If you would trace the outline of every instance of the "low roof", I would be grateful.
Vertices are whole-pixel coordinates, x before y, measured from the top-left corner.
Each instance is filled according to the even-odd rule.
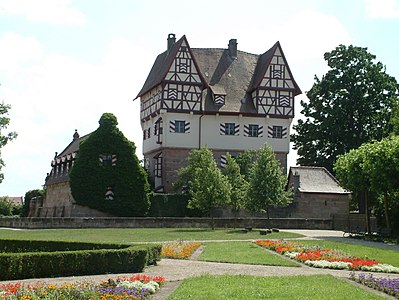
[[[298,190],[301,192],[310,193],[327,193],[346,194],[350,194],[350,192],[342,188],[339,183],[336,179],[328,170],[323,167],[315,167],[299,166],[297,167],[291,167],[289,174],[289,182],[292,182],[294,175],[299,175],[299,186]]]

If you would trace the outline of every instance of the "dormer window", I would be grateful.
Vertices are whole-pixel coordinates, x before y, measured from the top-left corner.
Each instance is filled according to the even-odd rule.
[[[222,85],[216,84],[217,85],[210,86],[210,88],[215,105],[219,106],[223,106],[225,103],[225,98],[227,94]]]

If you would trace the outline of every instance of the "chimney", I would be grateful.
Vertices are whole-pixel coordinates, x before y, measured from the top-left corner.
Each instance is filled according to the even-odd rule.
[[[77,129],[75,129],[75,133],[73,135],[73,140],[75,140],[79,138],[79,133],[78,135]]]
[[[175,34],[171,33],[168,35],[167,44],[167,51],[171,51],[170,50],[172,46],[176,41],[176,39]]]
[[[237,59],[237,39],[230,39],[229,41],[228,48],[230,56],[235,59],[236,57]]]

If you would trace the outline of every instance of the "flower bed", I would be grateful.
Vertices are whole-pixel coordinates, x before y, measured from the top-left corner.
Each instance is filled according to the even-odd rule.
[[[321,249],[318,247],[311,247],[287,241],[257,240],[256,244],[268,249],[273,250],[292,259],[296,260],[312,267],[322,268],[339,269],[359,270],[366,271],[391,273],[399,273],[399,268],[373,260],[354,257],[340,251],[325,249]]]
[[[184,259],[188,259],[201,244],[200,243],[190,242],[179,241],[175,241],[173,242],[169,242],[162,244],[162,247],[161,256],[165,258]]]
[[[349,279],[372,288],[383,292],[394,297],[399,298],[399,278],[376,278],[371,274],[360,273],[357,277],[354,272],[351,272]]]
[[[127,299],[132,300],[146,299],[152,294],[156,292],[164,282],[164,277],[153,277],[142,275],[134,275],[131,277],[122,277],[115,280],[109,279],[98,284],[91,282],[79,282],[71,284],[56,285],[52,284],[47,284],[40,282],[34,285],[25,285],[20,283],[10,284],[0,284],[0,299],[15,300],[13,299],[24,300],[49,299],[69,299],[112,300],[123,300]]]

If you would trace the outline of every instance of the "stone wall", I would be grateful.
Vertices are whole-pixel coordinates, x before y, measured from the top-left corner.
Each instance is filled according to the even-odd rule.
[[[166,217],[160,218],[64,218],[53,217],[55,218],[0,218],[0,227],[15,228],[37,229],[54,228],[211,228],[211,218],[170,218]],[[216,228],[233,228],[234,224],[240,228],[248,227],[261,228],[273,228],[288,229],[292,228],[299,229],[333,229],[333,224],[331,219],[305,219],[289,218],[285,219],[247,218],[238,218],[235,223],[235,220],[231,218],[214,218]]]

